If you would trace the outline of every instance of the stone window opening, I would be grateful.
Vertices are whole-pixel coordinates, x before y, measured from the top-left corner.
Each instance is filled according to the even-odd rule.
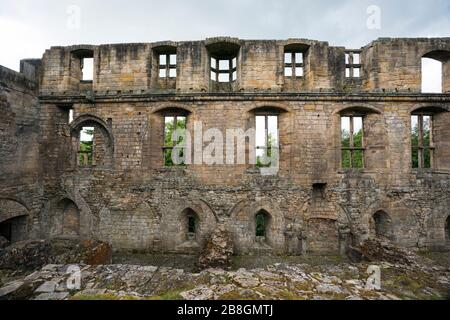
[[[326,191],[327,183],[322,183],[322,182],[320,183],[314,183],[313,186],[313,200],[318,201],[326,199]]]
[[[206,43],[206,47],[208,54],[208,61],[207,59],[208,66],[207,71],[209,73],[210,83],[210,88],[212,91],[223,92],[230,92],[234,90],[238,90],[239,74],[239,59],[240,47],[238,39],[221,38],[219,39],[207,39]]]
[[[195,211],[191,209],[187,209],[184,213],[185,217],[185,227],[186,237],[187,241],[196,241],[197,237],[198,229],[198,223],[199,221],[198,216]]]
[[[227,57],[227,58],[216,56],[211,56],[211,80],[217,82],[224,83],[228,83],[233,82],[237,80],[237,57]]]
[[[450,51],[446,50],[435,50],[426,54],[422,56],[421,63],[421,93],[436,93],[438,94],[450,92]]]
[[[93,81],[94,67],[94,58],[92,57],[88,57],[90,58],[83,58],[81,61],[81,65],[82,81],[88,82],[92,82]]]
[[[168,78],[176,78],[177,76],[177,57],[176,53],[162,53],[158,55],[159,59],[158,60],[159,78],[167,79]]]
[[[303,52],[295,51],[285,51],[284,56],[284,76],[287,77],[291,77],[300,78],[304,76],[304,54]]]
[[[73,122],[74,118],[74,109],[72,108],[70,108],[68,112],[68,124],[71,124]]]
[[[93,90],[93,83],[95,76],[95,66],[94,51],[90,49],[79,49],[71,52],[70,69],[70,74],[69,81],[71,86],[71,90],[79,91],[87,94]]]
[[[193,214],[188,214],[187,218],[188,228],[188,240],[195,240],[196,236],[197,228],[197,220],[195,215]]]
[[[346,51],[345,54],[345,77],[349,79],[355,78],[357,79],[361,78],[361,72],[362,68],[361,59],[361,51],[359,50],[352,50],[350,51]]]
[[[79,147],[78,154],[78,162],[79,166],[85,167],[94,166],[94,137],[95,127],[83,127],[80,131]]]
[[[414,113],[411,117],[411,129],[412,161],[412,167],[416,169],[428,169],[433,168],[434,157],[433,130],[433,116],[429,113],[420,112]]]
[[[390,240],[391,238],[392,232],[391,228],[392,222],[390,217],[386,212],[382,211],[377,211],[372,217],[370,224],[370,233],[372,237],[381,240]]]
[[[186,148],[186,143],[185,138],[183,135],[187,128],[187,116],[183,114],[166,114],[164,117],[164,143],[163,148],[164,166],[166,167],[185,166]],[[174,156],[177,158],[177,162],[173,160]],[[174,155],[174,151],[176,154]]]
[[[78,208],[75,203],[67,199],[62,201],[63,208],[63,212],[62,235],[70,237],[75,236],[79,236],[80,230],[80,212]]]
[[[276,113],[256,113],[255,118],[255,122],[256,162],[256,166],[260,168],[264,168],[276,166],[278,164],[280,148],[279,143],[279,115]]]
[[[341,160],[342,168],[347,169],[363,169],[365,165],[364,160],[365,147],[364,144],[364,125],[363,116],[355,114],[341,115],[341,150],[342,158]]]
[[[268,213],[263,210],[260,210],[255,216],[255,235],[258,242],[262,241],[266,241],[267,234],[267,230],[269,217]]]

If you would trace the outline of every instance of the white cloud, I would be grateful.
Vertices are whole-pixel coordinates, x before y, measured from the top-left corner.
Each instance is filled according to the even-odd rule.
[[[2,50],[0,50],[0,64],[14,70],[18,70],[19,66],[20,60],[24,58],[30,58],[41,57],[45,49],[45,42],[41,34],[34,28],[17,20],[0,17],[0,30],[7,30],[7,32],[0,32],[0,43],[2,43]]]
[[[86,43],[99,44],[105,43],[148,42],[164,40],[200,40],[207,37],[223,35],[238,37],[245,39],[284,39],[294,37],[329,41],[331,45],[346,46],[350,48],[358,48],[367,44],[378,37],[398,37],[449,36],[450,24],[450,0],[409,0],[390,1],[386,0],[262,0],[173,0],[169,1],[153,0],[130,0],[126,2],[115,0],[104,1],[96,0],[42,0],[38,2],[30,0],[0,0],[2,8],[0,14],[0,30],[9,30],[0,34],[1,47],[9,49],[0,51],[0,63],[17,70],[20,59],[30,57],[41,57],[45,49],[55,45],[65,45]],[[368,30],[366,23],[368,17],[367,8],[371,5],[378,5],[381,10],[382,26],[380,30]],[[71,4],[80,7],[80,28],[71,30],[67,26],[68,17],[67,9]]]

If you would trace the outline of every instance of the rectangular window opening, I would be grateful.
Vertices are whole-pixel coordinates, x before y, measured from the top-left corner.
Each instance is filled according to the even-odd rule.
[[[81,166],[92,166],[93,164],[93,145],[95,128],[93,127],[83,127],[80,132],[80,137],[79,141],[80,141],[78,154],[79,164]]]
[[[81,65],[82,73],[82,80],[85,81],[93,81],[94,71],[94,58],[83,58],[82,61],[82,67]]]
[[[159,78],[176,78],[177,74],[177,55],[175,54],[160,54],[159,57],[159,70],[158,74]]]
[[[285,52],[284,57],[284,76],[287,77],[296,77],[300,78],[304,76],[304,56],[303,52],[297,52],[293,51],[295,52]]]
[[[341,138],[342,168],[348,169],[352,168],[359,169],[364,169],[364,151],[363,118],[362,116],[341,116]]]
[[[433,168],[433,162],[434,148],[432,132],[432,116],[425,114],[420,114],[416,115],[411,115],[411,156],[412,168],[423,169],[429,169]]]
[[[349,51],[345,53],[345,67],[346,65],[345,73],[345,77],[348,78],[361,78],[361,56],[360,51]]]
[[[186,149],[184,137],[187,126],[187,117],[183,115],[176,115],[174,116],[164,116],[164,143],[163,150],[164,162],[164,166],[168,167],[179,166],[185,166],[185,153]]]
[[[278,119],[278,115],[257,115],[255,118],[255,131],[256,153],[257,167],[263,168],[270,167],[274,165],[273,161],[278,161],[279,147],[279,136]]]

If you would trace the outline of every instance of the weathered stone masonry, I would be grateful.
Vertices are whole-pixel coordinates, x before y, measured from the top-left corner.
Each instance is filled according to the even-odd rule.
[[[437,249],[449,247],[450,184],[450,39],[380,39],[357,51],[330,46],[325,42],[296,39],[282,41],[242,40],[230,38],[211,38],[204,41],[58,47],[47,50],[41,60],[22,60],[20,74],[0,66],[0,231],[12,241],[28,238],[74,237],[98,239],[111,242],[115,249],[130,249],[160,252],[197,252],[217,224],[224,224],[233,235],[237,253],[283,254],[342,253],[348,245],[375,236],[382,236],[402,246]],[[192,131],[194,121],[202,121],[204,130],[255,127],[255,113],[266,110],[278,115],[280,132],[280,170],[276,176],[265,176],[253,165],[188,165],[184,167],[164,167],[162,148],[164,115],[176,113],[187,116],[187,128]],[[433,116],[434,151],[432,169],[413,169],[411,162],[411,116],[417,109]],[[364,169],[343,169],[341,165],[341,114],[360,114],[364,120]],[[443,94],[421,94],[421,57],[433,57],[443,62]],[[94,127],[94,159],[91,166],[78,166],[79,131],[84,127]],[[212,77],[211,58],[230,61],[230,82],[215,82]],[[352,62],[362,72],[359,78],[346,78],[346,52],[360,53],[360,63]],[[94,81],[83,81],[81,67],[83,58],[94,57]],[[266,215],[264,236],[255,234],[257,213]],[[300,70],[298,76],[285,76],[285,67]],[[292,52],[296,60],[290,64],[284,58],[286,52]],[[160,55],[177,58],[161,66]],[[189,227],[189,219],[195,222],[195,228]],[[71,108],[74,120],[68,121]]]

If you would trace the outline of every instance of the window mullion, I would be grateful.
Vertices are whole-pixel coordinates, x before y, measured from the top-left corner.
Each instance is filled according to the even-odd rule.
[[[419,166],[420,168],[424,168],[425,165],[424,160],[424,143],[423,120],[423,114],[422,114],[418,116],[419,124],[419,149],[418,153],[419,157]]]
[[[292,77],[294,77],[295,79],[296,75],[295,70],[296,63],[295,56],[295,52],[292,52],[291,54],[291,58],[292,66],[291,64],[292,73]]]

